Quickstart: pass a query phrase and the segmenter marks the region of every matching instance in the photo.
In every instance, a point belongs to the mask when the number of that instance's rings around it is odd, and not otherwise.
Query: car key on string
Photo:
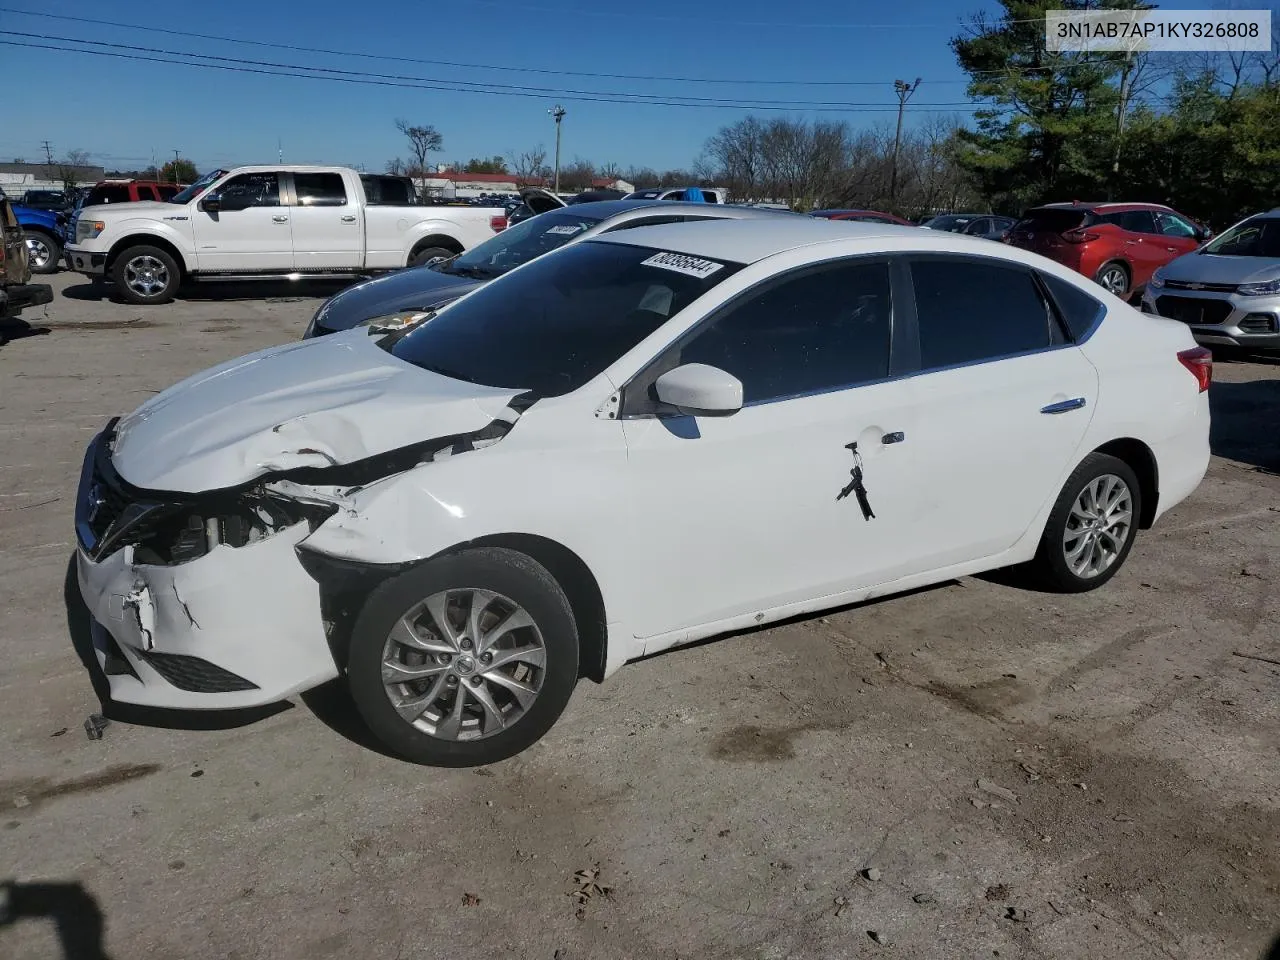
[[[858,451],[858,445],[856,441],[846,445],[846,449],[850,450],[854,459],[854,464],[850,472],[850,480],[837,496],[837,501],[846,498],[850,493],[854,494],[863,514],[865,520],[875,519],[875,515],[870,505],[863,479],[864,475],[862,458]]]

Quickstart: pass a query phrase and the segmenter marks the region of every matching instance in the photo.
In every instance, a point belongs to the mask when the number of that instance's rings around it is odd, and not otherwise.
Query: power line
[[[359,73],[352,71],[222,57],[181,51],[156,50],[128,45],[79,40],[72,38],[53,38],[65,43],[94,44],[117,48],[98,50],[24,41],[0,40],[0,45],[82,54],[135,61],[161,63],[225,71],[390,87],[545,99],[551,92],[564,99],[588,102],[746,110],[811,110],[819,112],[846,113],[896,112],[896,107],[878,103],[856,104],[838,101],[758,101],[745,98],[725,99],[618,93],[592,96],[591,92],[492,84],[457,85],[462,81],[449,82],[433,79]],[[161,53],[166,57],[193,57],[224,62],[203,63],[123,52],[118,49]],[[976,106],[976,101],[959,101],[951,103],[920,104],[929,108],[959,108]],[[4,35],[32,36],[12,31],[0,31]]]
[[[482,64],[305,46],[244,38],[231,37],[92,18],[20,10],[0,6],[0,11],[19,15],[125,29],[131,32],[142,31],[180,37],[285,50],[295,52],[460,68],[562,76],[667,82],[737,85],[817,86],[864,86],[887,87],[889,80],[811,80],[744,78],[716,78],[595,72],[516,66],[505,64]],[[965,84],[970,80],[958,79],[925,80],[930,86]],[[1004,74],[1006,70],[979,71],[979,73]],[[1042,67],[1008,68],[1014,70],[1038,70]]]

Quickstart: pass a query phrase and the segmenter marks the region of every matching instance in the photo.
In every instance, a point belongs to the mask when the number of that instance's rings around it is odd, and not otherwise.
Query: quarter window
[[[342,176],[336,173],[294,173],[294,185],[298,206],[344,206],[348,202]]]
[[[231,199],[241,202],[248,207],[280,207],[278,174],[274,172],[256,172],[243,174],[233,178],[225,183],[218,192],[224,200]]]
[[[891,306],[888,266],[883,263],[842,264],[813,270],[764,285],[758,293],[748,293],[681,347],[678,363],[703,363],[722,368],[743,382],[744,403],[762,402],[841,388],[885,377],[889,370]]]
[[[1088,335],[1103,310],[1102,304],[1094,298],[1074,285],[1049,274],[1041,273],[1040,277],[1046,286],[1073,340],[1078,342]]]
[[[1051,331],[1052,317],[1028,270],[975,259],[941,259],[915,260],[911,265],[920,339],[921,369],[926,370],[988,360],[1048,347],[1053,342]]]

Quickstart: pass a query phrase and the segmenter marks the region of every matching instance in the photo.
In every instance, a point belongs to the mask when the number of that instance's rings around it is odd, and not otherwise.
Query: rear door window
[[[910,266],[916,303],[922,371],[970,363],[978,363],[1045,348],[1053,344],[1053,317],[1029,270],[1014,265],[976,258],[923,258],[911,260]]]
[[[323,172],[325,173],[293,173],[294,187],[298,205],[306,207],[321,207],[344,206],[347,202],[345,187],[342,176],[337,173]]]
[[[1126,231],[1145,234],[1154,234],[1158,233],[1153,215],[1150,210],[1132,210],[1102,215],[1100,219],[1104,222],[1113,224]]]
[[[1100,302],[1071,283],[1046,273],[1041,273],[1040,277],[1048,290],[1073,341],[1079,342],[1085,339],[1103,313],[1104,307]]]

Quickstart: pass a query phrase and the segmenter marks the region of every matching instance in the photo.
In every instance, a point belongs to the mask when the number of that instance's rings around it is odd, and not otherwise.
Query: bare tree
[[[612,161],[603,165],[598,171],[599,176],[612,182],[622,178],[622,171],[620,166]]]
[[[572,163],[567,166],[562,166],[560,172],[560,181],[565,190],[575,188],[581,191],[590,188],[595,175],[595,167],[589,160],[579,157],[575,157]]]
[[[403,119],[396,119],[396,127],[409,141],[413,165],[417,172],[413,175],[422,178],[428,167],[428,155],[442,149],[442,135],[431,125],[415,126]]]
[[[533,148],[519,153],[509,152],[507,156],[509,167],[518,180],[525,181],[541,178],[545,164],[547,153],[546,149],[541,143]]]
[[[78,175],[81,169],[87,165],[90,159],[90,154],[86,151],[77,149],[68,152],[65,158],[57,163],[56,167],[57,177],[61,181],[65,192],[70,193],[76,186],[79,179]]]
[[[387,162],[385,168],[386,173],[395,176],[401,176],[405,175],[405,164],[400,158],[396,158]]]

